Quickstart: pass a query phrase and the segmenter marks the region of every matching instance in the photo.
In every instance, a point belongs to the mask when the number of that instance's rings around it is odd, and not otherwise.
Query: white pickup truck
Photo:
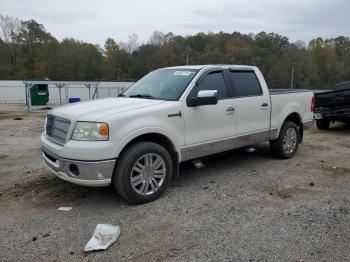
[[[44,164],[59,178],[76,184],[90,186],[106,186],[112,184],[122,198],[133,203],[144,203],[156,199],[162,195],[173,177],[178,175],[180,162],[197,159],[201,157],[262,142],[269,141],[272,153],[281,158],[290,158],[294,156],[303,137],[303,130],[313,125],[314,92],[305,90],[269,90],[261,73],[257,67],[232,65],[206,65],[202,66],[184,66],[159,69],[148,74],[133,85],[118,97],[77,103],[56,108],[48,113],[44,132],[41,137]]]

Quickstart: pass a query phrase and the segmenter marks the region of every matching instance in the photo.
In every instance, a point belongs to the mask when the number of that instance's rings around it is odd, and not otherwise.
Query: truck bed
[[[313,113],[311,110],[311,102],[313,95],[313,90],[291,89],[269,89],[271,101],[272,108],[271,109],[271,131],[275,130],[279,128],[281,122],[288,116],[290,108],[297,108],[303,122],[307,123],[312,122],[313,118]],[[276,136],[271,139],[272,140],[277,138],[277,132]]]

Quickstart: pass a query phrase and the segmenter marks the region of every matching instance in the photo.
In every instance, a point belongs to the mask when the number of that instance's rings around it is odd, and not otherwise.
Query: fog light
[[[74,176],[78,176],[79,174],[79,170],[78,166],[74,164],[70,164],[69,167],[69,169],[72,175],[73,174]]]

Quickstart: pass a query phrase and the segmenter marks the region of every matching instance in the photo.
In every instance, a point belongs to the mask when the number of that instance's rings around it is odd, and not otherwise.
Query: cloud
[[[278,0],[264,0],[246,1],[240,0],[233,3],[229,1],[222,2],[221,5],[211,9],[205,8],[200,8],[195,11],[197,18],[186,25],[196,30],[201,30],[205,29],[215,31],[221,30],[230,32],[234,30],[246,32],[257,32],[262,31],[271,32],[271,31],[286,35],[293,41],[300,39],[306,41],[318,36],[329,37],[337,36],[341,34],[350,35],[348,12],[350,9],[350,1],[344,0],[325,1],[307,0],[302,1]]]

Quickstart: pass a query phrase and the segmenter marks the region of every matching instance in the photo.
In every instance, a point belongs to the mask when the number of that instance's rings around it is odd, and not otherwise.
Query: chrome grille
[[[59,117],[51,115],[47,115],[45,131],[47,136],[60,143],[65,143],[68,131],[69,131],[70,124],[70,120],[69,120]]]

